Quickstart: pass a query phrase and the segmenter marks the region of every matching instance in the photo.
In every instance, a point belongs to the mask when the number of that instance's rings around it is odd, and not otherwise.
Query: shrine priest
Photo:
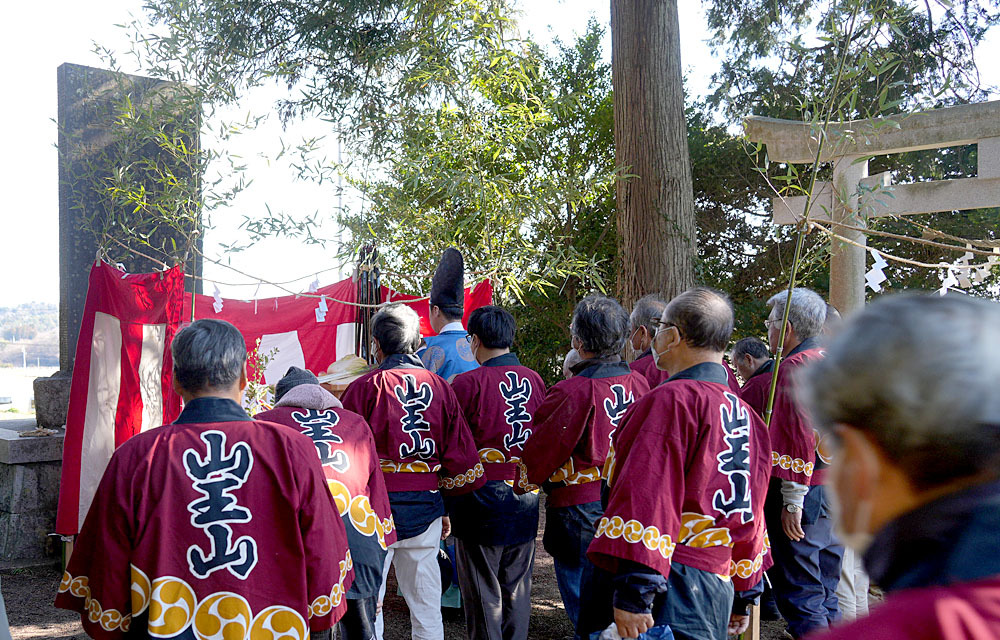
[[[425,346],[417,353],[426,368],[451,382],[457,374],[475,369],[478,365],[466,337],[467,333],[462,323],[464,308],[464,259],[461,253],[452,247],[444,251],[433,278],[429,302],[429,317],[430,325],[437,335],[424,338]]]
[[[328,486],[345,525],[356,578],[347,593],[347,610],[339,626],[341,640],[370,640],[375,636],[376,603],[388,546],[397,540],[383,476],[371,429],[361,416],[345,409],[337,398],[321,386],[315,374],[297,367],[291,367],[275,386],[275,408],[256,415],[256,419],[285,425],[309,437],[322,464]]]
[[[665,301],[655,294],[650,294],[639,299],[634,306],[629,319],[630,343],[633,350],[639,355],[629,365],[631,369],[643,375],[652,389],[669,377],[669,372],[659,370],[656,366],[650,347],[657,323],[666,305]]]
[[[485,484],[484,470],[462,410],[450,385],[442,378],[424,368],[415,351],[420,342],[419,317],[410,307],[398,303],[385,306],[372,317],[371,330],[378,367],[349,384],[342,397],[343,406],[365,418],[373,432],[397,533],[397,542],[390,546],[383,569],[379,601],[383,600],[389,566],[394,566],[399,587],[410,611],[412,637],[416,640],[440,640],[444,635],[440,601],[442,591],[438,555],[439,542],[450,534],[451,522],[446,516],[441,491],[454,495],[470,492]],[[376,621],[376,633],[382,639],[383,619],[380,612]]]
[[[789,296],[787,290],[776,294],[767,301],[772,310],[765,324],[773,352],[785,354],[779,366],[769,430],[772,448],[772,478],[765,508],[775,569],[769,573],[775,601],[781,614],[788,623],[788,631],[795,639],[820,629],[825,629],[840,618],[837,593],[844,546],[835,538],[830,499],[825,486],[825,477],[831,458],[799,401],[794,385],[802,370],[823,359],[821,336],[827,312],[827,304],[817,293],[805,288],[793,288],[791,294],[784,340],[780,338],[782,321]]]
[[[555,384],[534,416],[533,434],[524,445],[516,487],[520,493],[536,489],[540,485],[547,494],[543,547],[554,559],[557,582],[567,614],[575,627],[579,617],[581,587],[589,566],[586,552],[603,511],[601,504],[601,477],[615,431],[628,406],[650,390],[646,379],[629,368],[619,357],[628,337],[628,315],[615,299],[591,294],[575,307],[570,327],[572,345],[583,359],[572,367],[573,377]]]
[[[750,601],[759,595],[762,570],[768,567],[763,509],[770,469],[770,446],[767,430],[760,418],[730,390],[722,358],[733,329],[733,309],[723,293],[697,287],[674,298],[663,312],[651,347],[658,367],[677,373],[633,404],[620,423],[607,473],[608,501],[588,554],[593,563],[613,576],[613,598],[605,604],[607,619],[598,619],[592,628],[577,627],[580,636],[605,628],[612,616],[621,637],[634,638],[653,627],[669,626],[677,639],[723,638],[747,629]],[[588,609],[588,619],[593,620],[595,611]]]
[[[311,439],[286,427],[249,418],[239,404],[247,381],[245,340],[235,326],[219,320],[201,319],[178,332],[172,343],[173,385],[184,401],[184,409],[175,423],[146,431],[127,440],[114,452],[97,490],[59,587],[56,606],[80,612],[84,631],[93,638],[135,637],[142,638],[216,637],[221,631],[240,637],[262,637],[280,628],[297,637],[330,638],[330,630],[346,610],[345,594],[353,583],[352,559],[343,525]]]
[[[511,349],[515,334],[515,321],[509,312],[496,306],[486,306],[474,310],[468,317],[472,351],[481,367],[455,377],[452,386],[469,424],[484,467],[487,483],[478,491],[453,499],[449,509],[454,517],[453,532],[457,540],[457,566],[469,639],[474,640],[523,640],[527,639],[531,605],[530,599],[539,502],[538,493],[515,494],[512,488],[523,447],[532,435],[534,416],[545,397],[545,383],[536,372],[522,365]]]
[[[855,315],[829,346],[826,357],[807,371],[802,388],[817,424],[838,450],[828,478],[839,502],[838,523],[844,542],[861,554],[872,579],[887,593],[884,601],[854,623],[842,623],[814,637],[832,640],[899,638],[918,640],[994,639],[1000,637],[1000,556],[995,552],[1000,521],[1000,397],[995,388],[1000,375],[1000,307],[994,302],[950,293],[944,297],[907,295],[882,297]]]

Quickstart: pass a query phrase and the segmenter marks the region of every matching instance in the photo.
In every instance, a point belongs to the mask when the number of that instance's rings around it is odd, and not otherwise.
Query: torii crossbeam
[[[810,218],[855,227],[863,227],[866,218],[984,208],[1000,205],[1000,100],[911,113],[900,116],[832,123],[826,128],[826,139],[820,155],[820,162],[833,162],[833,182],[817,182]],[[968,145],[978,144],[978,177],[891,185],[888,173],[868,177],[868,157],[928,149]],[[822,133],[819,125],[794,121],[752,116],[745,120],[746,137],[751,141],[766,144],[769,161],[793,164],[813,163]],[[863,307],[865,292],[865,252],[862,247],[834,240],[831,250],[830,283],[830,302],[846,314]],[[773,198],[773,221],[778,224],[794,224],[803,217],[806,196]],[[863,232],[841,226],[836,233],[864,245],[866,240]]]

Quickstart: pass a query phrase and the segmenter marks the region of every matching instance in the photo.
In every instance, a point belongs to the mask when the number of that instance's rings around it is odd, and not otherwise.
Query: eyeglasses
[[[664,331],[668,330],[670,328],[677,328],[679,334],[679,327],[675,323],[663,321],[659,319],[655,319],[652,321],[653,325],[657,327],[653,337],[655,337]]]
[[[766,319],[765,322],[765,327],[769,329],[770,328],[779,324],[782,321],[779,319]]]
[[[465,338],[467,342],[471,344],[471,343],[473,340],[473,335],[471,334],[466,334]]]

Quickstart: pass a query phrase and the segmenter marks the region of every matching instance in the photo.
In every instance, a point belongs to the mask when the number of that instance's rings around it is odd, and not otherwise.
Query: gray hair
[[[395,354],[413,354],[420,345],[420,320],[418,314],[410,307],[401,303],[395,303],[384,306],[371,318],[371,330],[373,336],[378,342],[383,354],[387,356]]]
[[[654,335],[656,328],[656,323],[660,318],[666,306],[666,302],[656,294],[649,294],[639,299],[635,304],[629,319],[630,323],[630,330],[634,332],[641,327],[645,327],[650,336]]]
[[[730,299],[722,292],[706,287],[695,287],[678,295],[670,302],[664,315],[664,319],[676,325],[681,337],[690,347],[723,353],[728,345],[734,329],[734,316]]]
[[[182,388],[191,393],[211,388],[218,389],[228,389],[238,381],[243,371],[247,356],[245,339],[236,327],[225,321],[214,319],[199,319],[175,334],[171,347],[174,377]]]
[[[867,433],[891,460],[895,461],[918,488],[925,489],[996,468],[1000,441],[1000,395],[996,388],[1000,375],[1000,304],[967,297],[900,295],[879,299],[851,320],[830,346],[825,357],[806,371],[799,391],[820,428],[830,429],[834,424],[845,424]]]
[[[792,289],[791,302],[788,319],[795,331],[795,335],[802,340],[819,335],[823,328],[826,317],[827,303],[815,292],[806,288],[797,287]],[[775,310],[779,319],[783,316],[788,293],[786,289],[770,297],[766,303]]]
[[[759,338],[753,337],[744,337],[735,343],[731,351],[733,360],[738,359],[745,355],[749,355],[755,359],[766,359],[770,357],[769,351],[766,345]]]
[[[582,358],[576,349],[571,349],[566,355],[563,364],[563,372],[564,376],[570,376],[572,373],[571,368],[583,360]]]
[[[627,339],[628,315],[616,299],[598,295],[590,295],[581,300],[575,308],[571,324],[571,332],[581,341],[583,350],[591,353],[598,357],[607,357],[620,354],[624,348]]]

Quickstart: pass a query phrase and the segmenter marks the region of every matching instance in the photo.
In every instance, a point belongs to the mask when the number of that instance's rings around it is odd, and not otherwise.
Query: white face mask
[[[653,358],[655,367],[661,371],[667,371],[667,369],[661,365],[660,361],[661,357],[667,353],[667,351],[662,352],[658,352],[655,346],[655,337],[654,341],[650,343],[651,354]]]
[[[830,494],[834,512],[833,516],[836,536],[847,546],[853,549],[859,554],[863,554],[870,546],[874,538],[874,534],[871,530],[871,522],[874,505],[872,497],[867,497],[858,501],[854,509],[852,522],[847,522],[845,515],[842,501],[836,490],[837,482],[829,482],[826,486]],[[865,449],[864,455],[874,469],[874,476],[878,476],[880,464],[877,457],[870,451]],[[844,464],[844,457],[842,453],[835,463]],[[837,470],[838,474],[850,473],[850,469]]]

